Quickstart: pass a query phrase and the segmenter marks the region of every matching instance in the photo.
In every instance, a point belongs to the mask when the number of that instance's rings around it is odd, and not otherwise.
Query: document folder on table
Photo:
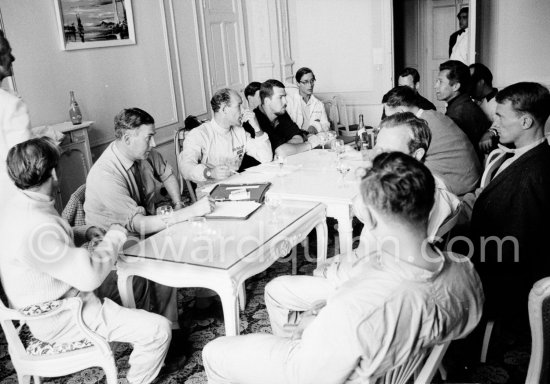
[[[263,203],[267,191],[272,184],[268,182],[266,183],[258,183],[236,184],[219,184],[210,192],[210,196],[216,201],[253,201],[259,203]]]
[[[262,204],[254,201],[221,201],[216,203],[214,211],[206,215],[205,214],[206,219],[232,219],[245,220],[247,219],[262,206]]]

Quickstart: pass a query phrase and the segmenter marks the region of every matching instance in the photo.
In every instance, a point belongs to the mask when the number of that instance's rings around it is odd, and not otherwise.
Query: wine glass
[[[164,223],[167,230],[169,230],[173,220],[173,208],[169,205],[165,205],[158,207],[156,210],[156,215],[158,215]]]
[[[286,160],[285,156],[281,154],[276,154],[275,156],[275,160],[279,166],[279,174],[283,175],[282,174],[283,168]]]
[[[350,170],[351,169],[350,165],[345,162],[341,161],[339,161],[337,165],[337,170],[340,174],[341,176],[341,180],[340,184],[342,188],[343,187],[345,186],[345,177]]]
[[[270,209],[272,218],[270,222],[271,224],[275,224],[278,223],[278,211],[281,204],[281,202],[280,198],[270,195],[266,195],[265,199],[265,203],[268,208]]]
[[[339,161],[345,152],[345,148],[344,141],[341,139],[337,139],[333,141],[331,145],[332,149],[336,152],[337,158]]]
[[[326,132],[328,140],[328,142],[332,144],[337,137],[337,135],[335,131],[330,130]],[[331,144],[329,151],[333,150],[333,148]]]
[[[236,157],[227,157],[224,162],[225,164],[229,169],[232,174],[236,174],[240,166],[240,159],[237,155]]]
[[[328,136],[326,132],[320,132],[319,134],[318,132],[318,137],[322,146],[323,152],[325,149],[325,144],[326,144],[328,140]]]

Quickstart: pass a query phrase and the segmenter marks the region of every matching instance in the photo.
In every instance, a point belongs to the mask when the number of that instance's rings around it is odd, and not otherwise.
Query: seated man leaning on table
[[[315,135],[311,135],[305,142],[306,133],[299,128],[292,120],[286,111],[287,104],[285,86],[278,80],[270,79],[261,84],[260,93],[261,105],[254,110],[258,122],[263,132],[268,134],[274,154],[283,156],[284,157],[313,149],[320,144],[320,139]]]
[[[87,328],[110,341],[127,342],[133,345],[127,379],[129,383],[150,383],[157,376],[165,358],[171,338],[169,322],[163,317],[140,310],[124,308],[107,299],[102,302],[92,291],[99,286],[111,270],[127,237],[127,230],[119,224],[110,224],[102,240],[92,252],[74,245],[73,231],[67,222],[61,218],[54,208],[54,197],[57,191],[56,167],[60,157],[60,150],[51,140],[44,138],[35,138],[16,145],[9,152],[7,162],[9,175],[18,189],[7,204],[0,225],[0,238],[3,245],[3,251],[0,257],[0,280],[11,305],[17,309],[78,296],[82,301],[82,318]],[[72,311],[64,311],[53,317],[28,322],[31,332],[39,340],[61,344],[81,340],[83,336],[80,330],[75,324]]]
[[[236,91],[227,88],[216,91],[211,100],[211,105],[213,113],[213,119],[192,130],[187,134],[183,144],[183,149],[179,156],[178,161],[183,177],[196,183],[200,186],[218,180],[226,179],[239,168],[245,154],[249,155],[262,163],[272,161],[273,156],[268,135],[263,132],[253,112],[247,109],[242,110],[242,99]],[[253,129],[255,134],[254,138],[241,127],[246,121]]]
[[[388,371],[402,364],[424,348],[465,336],[474,329],[480,319],[483,302],[481,283],[471,263],[460,255],[445,253],[426,243],[428,217],[434,201],[435,183],[430,171],[420,162],[405,154],[394,152],[381,154],[374,159],[372,168],[366,170],[360,186],[362,217],[374,241],[366,263],[356,268],[354,276],[342,281],[333,281],[327,276],[283,276],[271,281],[266,288],[266,302],[274,335],[254,334],[232,337],[221,337],[207,344],[203,351],[203,360],[209,383],[358,383],[375,381]],[[271,285],[285,286],[286,290],[271,291]]]
[[[133,234],[142,237],[165,229],[165,224],[161,218],[155,215],[155,202],[159,199],[157,187],[162,184],[171,198],[176,209],[173,214],[173,223],[185,221],[192,217],[204,215],[212,211],[214,204],[207,197],[188,207],[183,207],[179,193],[179,184],[170,166],[155,149],[154,137],[155,133],[154,119],[150,114],[138,108],[128,108],[121,111],[114,119],[115,141],[108,146],[92,167],[87,178],[84,207],[86,223],[105,230],[113,224],[120,224]],[[176,289],[150,282],[151,287],[148,291],[152,296],[153,311],[163,315],[173,322],[173,328],[178,328],[177,315]],[[112,272],[99,290],[98,295],[109,297],[116,301],[120,301],[116,281],[116,273]],[[136,294],[136,302],[140,302],[139,291],[144,289],[146,280],[135,277],[134,282],[134,290]]]

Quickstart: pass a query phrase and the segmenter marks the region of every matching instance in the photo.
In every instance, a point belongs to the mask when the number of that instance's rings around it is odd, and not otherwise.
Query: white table
[[[365,162],[359,160],[360,154],[355,151],[346,153],[343,161],[349,163],[351,169],[345,179],[344,186],[340,182],[340,175],[336,170],[336,153],[320,149],[301,153],[288,157],[284,166],[282,175],[278,175],[278,166],[273,163],[263,164],[250,168],[245,172],[234,176],[224,182],[234,183],[271,181],[272,185],[267,194],[285,199],[321,202],[327,206],[327,216],[335,218],[338,222],[338,229],[340,241],[340,253],[346,253],[352,251],[352,220],[353,216],[352,207],[353,198],[359,193],[359,184],[355,176],[355,171],[359,166],[364,166]]]
[[[244,293],[244,280],[265,270],[281,257],[286,255],[297,244],[307,237],[309,232],[316,228],[317,236],[317,263],[326,261],[327,243],[326,209],[323,204],[299,201],[285,201],[277,222],[273,222],[273,213],[264,205],[247,220],[207,220],[206,229],[198,229],[188,222],[179,223],[171,228],[170,233],[165,230],[135,244],[124,251],[125,255],[117,262],[118,287],[124,307],[135,308],[132,286],[133,276],[140,276],[164,285],[175,287],[202,287],[211,289],[218,293],[221,299],[225,323],[226,335],[237,335],[239,331],[239,318],[238,295]]]

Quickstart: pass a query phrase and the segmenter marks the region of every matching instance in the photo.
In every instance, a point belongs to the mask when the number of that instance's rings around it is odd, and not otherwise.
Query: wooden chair
[[[183,177],[181,172],[179,168],[179,162],[178,158],[183,148],[183,143],[185,139],[185,135],[189,130],[184,127],[176,129],[174,136],[174,142],[176,161],[176,169],[180,183],[180,192],[183,192],[184,185],[188,191],[193,203],[197,201],[195,190],[193,185],[191,181],[187,180]]]
[[[528,304],[529,318],[531,330],[532,341],[530,361],[527,374],[526,383],[540,384],[550,382],[550,360],[548,356],[550,345],[550,277],[546,277],[536,282],[533,286],[529,294]]]
[[[449,341],[442,344],[438,344],[431,348],[426,348],[422,350],[416,355],[412,356],[406,363],[394,368],[374,381],[375,384],[404,384],[408,382],[411,377],[415,376],[414,384],[429,384],[438,369],[443,358],[451,342]]]
[[[67,299],[47,302],[31,306],[21,310],[16,310],[7,308],[0,297],[0,323],[8,343],[8,350],[20,384],[29,384],[32,377],[37,384],[41,382],[40,377],[58,377],[77,372],[90,367],[101,367],[105,373],[107,384],[117,384],[117,370],[111,349],[107,341],[87,328],[84,324],[82,318],[82,302],[80,298],[74,297]],[[80,330],[85,338],[71,343],[44,343],[33,337],[25,323],[30,320],[38,320],[53,317],[64,311],[70,311],[72,315],[72,324]],[[17,328],[13,321],[18,321]]]

